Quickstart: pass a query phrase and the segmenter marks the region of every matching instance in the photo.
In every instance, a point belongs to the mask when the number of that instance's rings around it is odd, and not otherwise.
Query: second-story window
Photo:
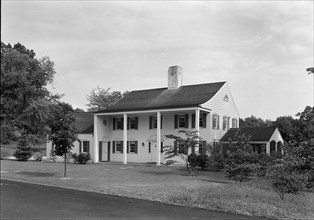
[[[187,114],[183,114],[185,115],[175,115],[174,120],[174,127],[177,128],[188,128],[189,115]]]
[[[128,129],[138,129],[138,117],[128,117]]]
[[[201,115],[200,113],[199,120],[199,127],[202,128],[206,128],[206,123],[207,113],[202,113]],[[192,114],[192,128],[195,128],[195,122],[196,118],[195,114]]]
[[[149,129],[156,129],[157,127],[157,116],[149,116]],[[161,116],[161,120],[160,122],[161,124],[160,125],[162,130],[162,114]]]
[[[123,130],[123,117],[114,117],[113,120],[113,130]]]
[[[223,130],[228,130],[229,129],[229,125],[230,117],[224,116],[223,119]]]
[[[215,129],[219,129],[219,115],[217,114],[213,114],[212,119],[212,128]]]

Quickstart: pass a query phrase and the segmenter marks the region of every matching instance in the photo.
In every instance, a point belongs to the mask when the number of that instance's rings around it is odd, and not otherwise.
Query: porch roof
[[[222,142],[228,142],[230,138],[233,141],[235,141],[235,138],[234,138],[237,131],[239,131],[246,136],[251,135],[250,142],[268,142],[275,131],[276,129],[276,127],[251,127],[249,128],[241,128],[243,129],[237,128],[233,128],[229,129],[227,133],[219,140]]]
[[[89,134],[93,133],[94,128],[93,124],[94,122],[94,116],[92,112],[82,112],[78,113],[74,113],[75,119],[76,117],[75,126],[77,127],[78,131],[77,133],[85,134]]]
[[[110,113],[115,112],[138,111],[164,109],[181,108],[198,107],[202,104],[210,100],[220,89],[226,82],[216,82],[218,83],[196,84],[198,85],[181,86],[180,88],[176,89],[161,88],[157,89],[141,90],[133,91],[129,93],[122,99],[119,102],[107,109],[96,112],[94,113]]]

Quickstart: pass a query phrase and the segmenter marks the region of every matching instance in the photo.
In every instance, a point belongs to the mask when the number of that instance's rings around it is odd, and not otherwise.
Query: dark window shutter
[[[90,153],[90,143],[91,142],[87,141],[87,153]]]
[[[177,141],[174,141],[174,152],[175,156],[177,153],[177,149],[178,145],[177,147]]]
[[[185,128],[188,128],[188,124],[189,116],[187,113],[185,116]]]
[[[137,155],[138,151],[138,141],[135,141],[135,152]]]
[[[192,148],[191,153],[194,154],[195,154],[195,146],[192,146]]]
[[[206,128],[207,114],[208,113],[204,113],[203,116],[203,128]]]
[[[135,129],[138,129],[138,117],[135,117]]]
[[[130,117],[127,117],[127,130],[131,129],[130,128]]]
[[[124,117],[121,117],[122,129],[123,131],[124,127]]]
[[[195,121],[196,115],[194,114],[192,114],[192,128],[195,128]]]
[[[174,127],[175,129],[178,128],[178,115],[175,115],[174,118]]]
[[[120,143],[122,147],[121,146],[121,151],[119,152],[123,153],[124,149],[124,141],[120,141]]]
[[[154,117],[150,116],[149,117],[149,129],[152,129],[152,118]]]
[[[161,123],[160,121],[161,125],[160,123],[161,126],[160,126],[162,130],[162,124],[163,118],[161,114]]]
[[[219,115],[217,115],[217,122],[218,128],[219,130],[220,120]]]
[[[79,153],[83,152],[82,151],[82,141],[80,140],[78,140],[79,144]]]
[[[117,129],[116,128],[116,118],[113,118],[113,130]]]
[[[151,142],[149,142],[148,152],[151,153]]]
[[[127,141],[127,153],[129,153],[129,141]]]
[[[112,152],[115,153],[115,141],[113,141],[113,142],[112,146],[113,144],[112,148]]]
[[[161,142],[161,153],[163,153],[163,142]]]

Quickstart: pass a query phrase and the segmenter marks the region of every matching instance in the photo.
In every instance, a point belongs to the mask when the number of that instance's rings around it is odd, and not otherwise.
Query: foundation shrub
[[[91,159],[91,157],[89,153],[78,153],[80,154],[75,153],[71,155],[73,156],[72,157],[74,161],[74,163],[85,164]]]

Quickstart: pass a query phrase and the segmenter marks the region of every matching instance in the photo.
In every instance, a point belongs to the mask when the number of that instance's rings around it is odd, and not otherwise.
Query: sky
[[[48,88],[54,93],[64,94],[62,100],[69,103],[75,108],[87,109],[87,95],[95,88],[109,88],[113,91],[127,91],[155,88],[167,87],[167,73],[170,66],[179,65],[183,70],[183,84],[185,85],[227,81],[230,88],[241,118],[249,117],[253,115],[260,118],[274,120],[280,116],[294,116],[308,105],[313,105],[314,87],[313,76],[306,73],[306,68],[314,66],[314,1],[169,1],[12,1],[3,0],[1,4],[1,41],[13,45],[18,42],[35,51],[37,58],[48,56],[55,64],[56,73],[53,84]]]

